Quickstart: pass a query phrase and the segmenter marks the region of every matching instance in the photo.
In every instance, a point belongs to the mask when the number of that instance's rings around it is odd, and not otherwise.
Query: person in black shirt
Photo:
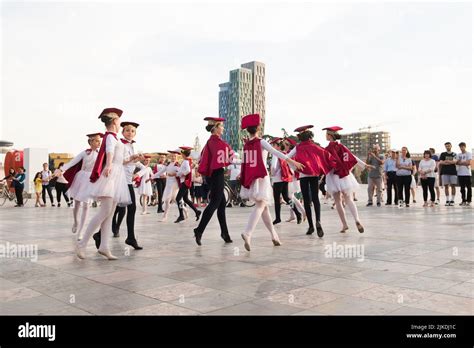
[[[440,158],[439,164],[441,168],[440,171],[442,184],[445,188],[446,202],[445,206],[454,206],[455,191],[455,187],[457,183],[457,179],[456,161],[457,163],[456,153],[451,151],[452,145],[449,141],[445,143],[446,152],[441,153]],[[449,186],[451,189],[452,195],[449,194]]]

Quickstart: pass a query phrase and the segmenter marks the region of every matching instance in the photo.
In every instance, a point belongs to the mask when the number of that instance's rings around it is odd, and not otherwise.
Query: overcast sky
[[[146,152],[167,150],[182,145],[192,145],[197,134],[205,143],[208,136],[204,129],[203,116],[218,116],[218,84],[228,80],[229,71],[255,59],[266,64],[267,120],[265,133],[280,136],[282,127],[291,130],[306,123],[317,126],[316,140],[324,144],[322,127],[339,124],[349,132],[371,125],[391,132],[393,148],[407,145],[412,152],[420,152],[429,147],[441,150],[445,141],[457,142],[466,141],[472,149],[472,5],[468,3],[367,3],[361,4],[247,3],[233,4],[211,3],[189,4],[184,3],[88,2],[62,3],[44,2],[24,3],[3,1],[1,9],[2,49],[0,139],[13,141],[16,148],[43,147],[52,152],[76,153],[87,146],[84,134],[104,129],[97,118],[103,107],[118,107],[124,110],[123,120],[138,121],[137,149]]]

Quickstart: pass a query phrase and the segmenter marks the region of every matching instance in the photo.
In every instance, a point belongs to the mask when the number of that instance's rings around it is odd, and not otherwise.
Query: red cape
[[[230,158],[233,152],[230,146],[223,140],[219,137],[215,135],[211,135],[201,153],[201,157],[198,169],[198,171],[201,175],[209,177],[212,175],[213,171],[222,168],[226,167],[231,164]]]
[[[254,139],[247,141],[244,146],[243,156],[243,160],[241,168],[240,181],[243,187],[249,189],[251,185],[255,180],[259,178],[263,178],[268,175],[265,164],[263,160],[261,142],[261,138],[254,138]]]
[[[335,141],[331,141],[325,149],[330,153],[336,161],[337,165],[334,171],[340,178],[346,177],[351,171],[353,167],[357,164],[357,160],[347,147]]]
[[[81,160],[75,165],[67,170],[63,173],[63,177],[67,180],[68,183],[66,185],[68,189],[72,184],[76,175],[82,168],[83,160]],[[87,149],[86,152],[89,156],[92,151],[91,149]]]
[[[296,147],[296,155],[294,159],[298,162],[302,163],[305,167],[301,172],[301,173],[312,176],[321,176],[322,174],[326,174],[332,169],[336,167],[337,165],[336,161],[330,153],[323,148],[317,145],[311,140],[307,140],[299,143]]]
[[[283,182],[291,182],[293,179],[292,172],[288,164],[285,160],[278,158],[279,164],[280,162],[281,172],[281,178]]]
[[[90,177],[90,181],[93,183],[97,181],[100,177],[104,166],[106,163],[106,140],[109,135],[110,135],[114,136],[116,140],[118,136],[114,133],[110,132],[106,132],[102,140],[102,143],[96,160]]]
[[[192,184],[192,159],[187,159],[189,163],[190,168],[191,172],[186,175],[184,183],[185,183],[186,187],[191,188]]]

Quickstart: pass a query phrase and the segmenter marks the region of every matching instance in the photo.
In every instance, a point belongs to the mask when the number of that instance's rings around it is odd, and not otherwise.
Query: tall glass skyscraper
[[[242,137],[245,136],[245,131],[240,131],[240,126],[242,117],[248,114],[256,113],[260,114],[262,121],[262,134],[265,123],[265,64],[254,61],[248,63],[242,64],[240,68],[230,71],[229,82],[220,84],[219,99],[219,117],[226,118],[225,130],[223,138],[230,144],[235,151],[241,152],[243,146]]]

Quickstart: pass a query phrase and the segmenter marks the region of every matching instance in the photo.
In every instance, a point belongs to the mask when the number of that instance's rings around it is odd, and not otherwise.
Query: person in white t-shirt
[[[240,155],[239,153],[235,153],[234,158],[231,163],[227,168],[230,174],[229,180],[229,184],[233,191],[234,192],[238,195],[239,195],[239,189],[238,191],[239,182],[237,179],[241,172],[241,162]],[[228,208],[232,207],[232,199],[231,199],[227,206]]]
[[[458,178],[462,199],[462,203],[460,203],[460,206],[470,206],[471,201],[472,197],[471,178],[471,172],[470,163],[472,159],[472,153],[466,151],[466,143],[462,142],[459,145],[461,152],[457,154],[457,163],[456,161]]]

